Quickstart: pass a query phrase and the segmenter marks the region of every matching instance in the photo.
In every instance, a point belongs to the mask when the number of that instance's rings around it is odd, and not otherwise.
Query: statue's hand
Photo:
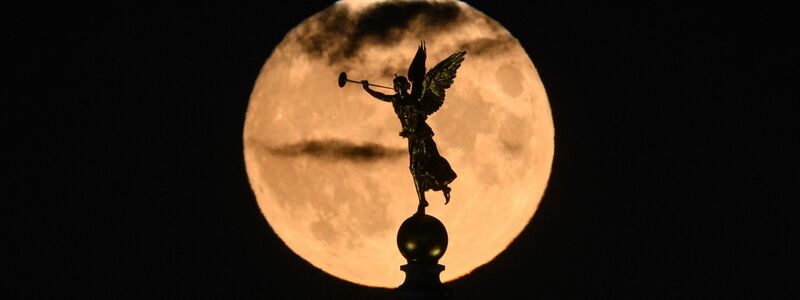
[[[363,88],[366,89],[369,87],[369,84],[367,80],[362,80],[361,83]]]

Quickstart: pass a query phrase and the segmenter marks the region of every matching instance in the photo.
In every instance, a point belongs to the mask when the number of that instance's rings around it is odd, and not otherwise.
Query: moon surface
[[[245,162],[250,182],[260,208],[273,230],[294,252],[318,268],[341,279],[368,286],[397,287],[405,277],[399,267],[406,263],[396,247],[396,234],[401,223],[416,211],[417,200],[409,166],[406,140],[398,135],[402,127],[390,104],[373,99],[357,83],[338,88],[337,75],[345,70],[350,78],[390,86],[395,73],[404,76],[421,40],[426,40],[428,70],[455,51],[468,51],[452,87],[448,89],[444,105],[428,119],[441,155],[446,158],[459,176],[452,184],[451,202],[445,206],[442,193],[429,191],[427,213],[440,219],[449,231],[449,246],[440,263],[447,267],[441,275],[443,281],[453,280],[492,260],[509,245],[531,220],[548,183],[554,151],[554,129],[548,99],[535,67],[517,40],[498,23],[463,2],[398,2],[340,1],[302,22],[285,36],[266,62],[254,86],[247,111],[243,137]]]

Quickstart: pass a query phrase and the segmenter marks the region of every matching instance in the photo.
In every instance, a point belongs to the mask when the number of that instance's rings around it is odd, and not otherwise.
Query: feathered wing
[[[435,66],[426,74],[422,84],[422,88],[420,100],[420,108],[429,115],[437,111],[443,104],[445,97],[445,90],[453,84],[457,69],[459,68],[465,57],[466,51],[455,53]]]
[[[422,83],[424,79],[426,71],[425,65],[426,59],[426,49],[424,41],[422,41],[408,69],[408,79],[412,84],[412,95],[420,95],[422,88]]]

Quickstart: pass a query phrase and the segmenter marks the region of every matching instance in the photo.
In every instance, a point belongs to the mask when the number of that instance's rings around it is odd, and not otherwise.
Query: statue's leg
[[[419,180],[417,175],[412,171],[412,178],[413,176],[415,186],[419,201],[418,212],[424,213],[424,208],[428,206],[428,203],[425,198],[425,191],[422,189],[421,184]]]
[[[409,166],[410,172],[414,181],[416,191],[418,196],[419,204],[418,209],[418,213],[424,214],[424,208],[428,206],[428,204],[425,198],[425,190],[422,184],[421,179],[418,175],[419,169],[418,165],[419,163],[419,156],[414,152],[418,149],[424,148],[424,146],[415,145],[415,141],[418,143],[422,141],[418,139],[409,138],[409,150],[410,162]]]

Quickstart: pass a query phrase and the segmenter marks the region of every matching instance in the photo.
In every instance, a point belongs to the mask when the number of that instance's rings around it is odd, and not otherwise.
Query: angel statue
[[[425,196],[426,190],[442,191],[445,198],[445,204],[449,203],[451,190],[448,186],[457,176],[446,159],[440,155],[433,139],[434,132],[425,121],[428,117],[441,107],[445,99],[445,90],[453,84],[456,72],[465,58],[466,51],[455,53],[439,63],[426,73],[425,63],[426,57],[426,47],[422,41],[408,69],[408,78],[395,75],[393,82],[394,95],[388,95],[372,90],[367,80],[361,81],[363,88],[372,96],[379,100],[392,103],[393,108],[401,123],[402,131],[398,134],[404,138],[408,139],[408,149],[410,157],[410,170],[419,200],[418,212],[424,213],[424,208],[428,206]]]

